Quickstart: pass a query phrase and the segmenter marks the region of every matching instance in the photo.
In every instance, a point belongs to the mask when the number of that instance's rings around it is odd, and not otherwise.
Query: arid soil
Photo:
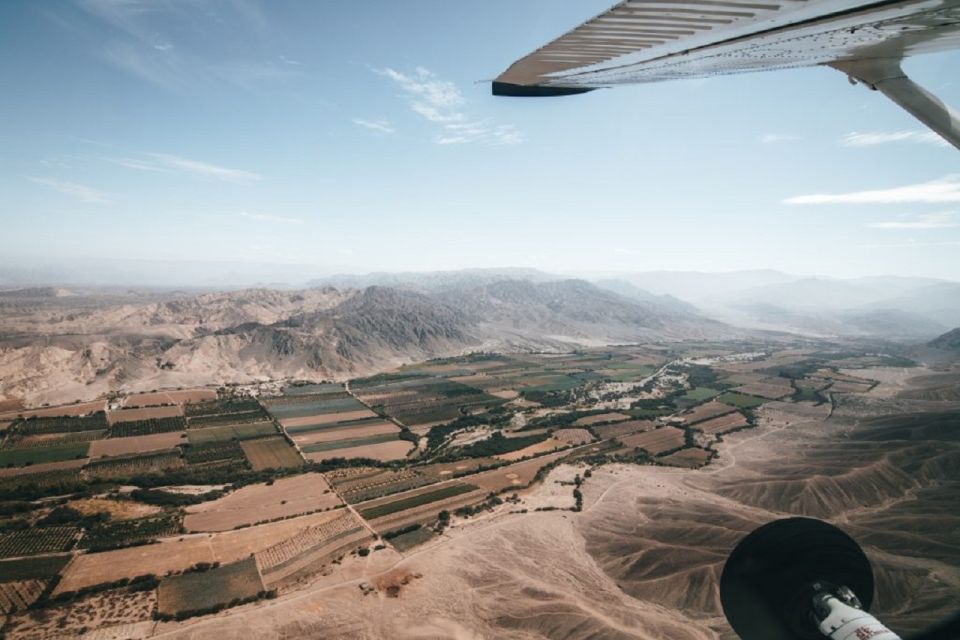
[[[338,584],[327,579],[267,603],[184,625],[165,625],[162,635],[181,638],[298,637],[424,639],[433,638],[568,638],[713,640],[734,638],[718,607],[717,580],[726,557],[742,536],[763,523],[792,514],[824,518],[844,528],[863,545],[873,563],[878,583],[874,611],[897,631],[907,634],[945,616],[956,606],[960,583],[960,515],[955,508],[960,490],[960,447],[957,432],[930,414],[906,427],[892,411],[958,411],[955,404],[902,399],[902,387],[891,393],[882,385],[864,396],[839,396],[833,416],[824,419],[827,408],[781,403],[760,412],[760,427],[724,436],[719,458],[703,469],[692,470],[655,466],[609,465],[595,468],[581,487],[585,501],[581,513],[560,510],[519,513],[517,505],[507,502],[493,513],[455,522],[442,535],[396,559],[390,549],[373,553]],[[561,467],[522,498],[527,505],[549,505],[570,487],[555,483],[570,474]],[[387,575],[399,588],[390,595],[374,588]]]

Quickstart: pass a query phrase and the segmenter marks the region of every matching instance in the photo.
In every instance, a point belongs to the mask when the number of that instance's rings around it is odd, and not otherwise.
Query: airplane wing
[[[600,87],[828,64],[851,78],[883,93],[960,149],[960,115],[904,76],[899,61],[910,55],[960,48],[960,0],[867,1],[863,0],[626,0],[515,62],[493,82],[493,94],[511,96],[551,96],[585,92]]]

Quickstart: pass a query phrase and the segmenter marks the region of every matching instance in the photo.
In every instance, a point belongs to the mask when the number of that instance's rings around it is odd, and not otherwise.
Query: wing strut
[[[909,79],[901,68],[899,59],[891,58],[879,58],[875,59],[860,59],[831,62],[830,66],[843,72],[872,89],[879,91],[957,148],[960,149],[960,114],[944,103],[935,96]]]

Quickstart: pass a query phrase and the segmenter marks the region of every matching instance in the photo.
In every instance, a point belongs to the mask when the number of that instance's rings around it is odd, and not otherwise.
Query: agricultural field
[[[184,467],[184,462],[178,450],[170,450],[146,454],[109,458],[103,458],[93,461],[84,468],[84,472],[91,477],[101,479],[116,479],[129,478],[139,475],[156,473]]]
[[[592,433],[585,429],[567,428],[557,430],[552,433],[553,437],[561,441],[567,445],[573,445],[573,446],[585,444],[594,440]]]
[[[161,582],[157,592],[158,597],[157,610],[162,614],[175,617],[183,617],[188,614],[213,611],[227,606],[235,602],[252,600],[265,590],[254,557],[202,571],[195,571],[165,578]]]
[[[641,431],[649,431],[654,429],[659,425],[655,422],[650,420],[632,420],[630,421],[596,427],[592,429],[602,438],[613,438]]]
[[[261,551],[256,554],[256,560],[266,585],[272,586],[284,580],[309,571],[315,572],[321,569],[324,562],[331,559],[335,554],[368,541],[371,537],[370,532],[354,514],[347,510],[338,510],[335,515],[325,521],[303,529],[293,536]]]
[[[214,400],[218,397],[215,389],[188,389],[186,390],[160,391],[133,394],[126,397],[124,401],[124,407],[146,407],[171,404],[184,405]]]
[[[329,510],[342,505],[341,501],[331,489],[323,475],[316,473],[309,473],[296,476],[281,478],[269,484],[258,484],[246,486],[236,490],[219,499],[187,507],[183,526],[189,531],[224,531],[267,521],[277,520],[297,515]]]
[[[757,407],[764,404],[765,400],[757,397],[738,393],[724,393],[716,399],[720,402],[739,409],[749,409]]]
[[[295,468],[303,465],[304,461],[300,454],[289,443],[284,437],[278,435],[261,438],[243,440],[239,444],[242,451],[254,471],[283,468]]]
[[[91,445],[87,442],[79,442],[66,444],[41,447],[6,449],[0,450],[0,466],[4,467],[23,466],[82,459],[86,458]]]
[[[106,400],[97,400],[95,401],[35,409],[28,409],[5,407],[0,416],[0,420],[12,420],[18,417],[28,418],[41,417],[77,417],[105,411],[106,405]]]
[[[126,422],[148,421],[153,419],[174,418],[183,416],[184,412],[182,407],[178,405],[167,405],[167,406],[128,408],[117,410],[112,410],[107,412],[107,419],[111,425]]]
[[[106,551],[98,553],[77,555],[62,573],[62,578],[53,595],[124,578],[148,574],[161,576],[169,572],[181,572],[199,563],[219,562],[224,564],[241,560],[295,535],[303,529],[329,520],[338,513],[338,509],[257,526],[199,536],[167,538],[156,544]]]
[[[0,582],[0,614],[7,615],[15,611],[26,609],[38,599],[46,587],[46,581],[32,579],[7,582]]]
[[[768,399],[781,399],[793,393],[793,388],[789,379],[777,377],[770,377],[733,388],[733,392],[757,396]]]
[[[187,437],[190,444],[196,446],[212,442],[217,442],[233,440],[244,440],[277,434],[277,430],[274,424],[269,421],[247,423],[222,426],[216,426],[197,428],[191,428],[187,430]]]
[[[321,451],[304,451],[304,457],[313,462],[319,462],[336,458],[348,459],[353,458],[361,458],[382,461],[403,460],[414,446],[411,442],[394,438],[389,440],[380,442],[368,442],[354,446],[343,448],[326,449]]]
[[[88,455],[93,458],[99,458],[107,456],[118,456],[141,453],[173,448],[185,442],[187,432],[181,431],[173,431],[145,435],[126,437],[113,437],[106,439],[94,441],[91,445]]]
[[[46,527],[36,527],[0,534],[0,558],[8,558],[62,552],[72,549],[80,530],[71,526],[48,526]]]
[[[717,401],[712,401],[700,405],[685,413],[678,415],[679,419],[685,424],[690,425],[735,411],[735,406]]]
[[[694,469],[699,468],[707,464],[713,455],[710,451],[700,448],[694,447],[690,447],[662,457],[658,460],[663,464],[679,467]]]
[[[611,412],[609,413],[605,413],[587,416],[577,419],[573,424],[576,426],[589,426],[622,421],[629,420],[631,416],[621,413]]]
[[[49,555],[13,560],[0,560],[0,582],[5,582],[25,580],[46,580],[55,576],[67,565],[71,558],[71,554]]]
[[[641,433],[618,437],[623,446],[632,449],[642,449],[655,456],[684,447],[686,443],[685,431],[672,427],[662,427],[655,430]]]
[[[182,432],[186,427],[186,421],[180,416],[172,417],[150,418],[139,420],[133,420],[114,423],[110,428],[110,438],[141,436],[172,432]]]
[[[105,412],[99,412],[87,416],[79,417],[35,417],[17,421],[12,427],[16,432],[22,435],[31,435],[104,430],[109,428]]]
[[[722,434],[749,426],[749,422],[743,415],[738,412],[730,413],[694,424],[691,428],[700,431],[705,434],[713,436]]]
[[[156,606],[157,598],[155,589],[143,590],[131,588],[115,589],[89,595],[78,600],[41,611],[26,612],[13,616],[5,629],[9,639],[72,638],[82,637],[86,640],[101,637],[137,638],[146,635],[138,632],[150,630],[153,626],[152,613]],[[117,634],[95,635],[99,629]]]
[[[353,504],[386,496],[391,494],[414,489],[437,482],[440,478],[426,474],[414,468],[399,470],[384,469],[375,467],[348,467],[329,472],[325,474],[338,493],[349,503]]]
[[[176,535],[182,532],[181,517],[175,513],[112,521],[98,524],[88,528],[80,542],[80,547],[92,550],[102,550],[140,544],[159,538]]]
[[[470,484],[458,482],[444,485],[437,488],[433,488],[392,500],[375,501],[371,504],[365,504],[359,510],[360,516],[368,520],[375,520],[396,513],[476,491],[478,487]]]

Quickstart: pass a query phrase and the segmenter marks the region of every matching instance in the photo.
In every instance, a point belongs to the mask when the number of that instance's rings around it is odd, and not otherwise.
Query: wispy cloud
[[[168,154],[151,153],[146,155],[152,159],[162,168],[170,168],[190,173],[201,177],[237,183],[248,183],[260,180],[262,176],[256,173],[242,170],[229,168],[209,163]]]
[[[878,132],[852,132],[842,137],[840,141],[841,145],[849,147],[861,147],[903,142],[935,145],[945,147],[950,147],[948,142],[932,131],[910,130],[900,130],[902,131]]]
[[[28,180],[79,200],[86,203],[106,203],[111,201],[111,196],[105,192],[81,184],[57,180],[52,178],[26,176]]]
[[[243,211],[238,214],[240,217],[251,220],[263,222],[279,223],[300,224],[304,223],[303,219],[291,217],[278,216],[260,213],[255,213]]]
[[[763,135],[760,139],[761,144],[776,144],[781,143],[794,142],[802,140],[802,137],[798,135],[777,133],[770,133]]]
[[[960,227],[960,223],[952,213],[937,213],[916,216],[912,219],[904,219],[892,221],[885,221],[872,223],[865,225],[870,228],[883,229],[908,229],[915,230],[953,228]]]
[[[785,199],[782,203],[791,205],[832,204],[883,204],[926,203],[934,204],[945,203],[960,203],[960,176],[952,175],[941,179],[923,183],[887,189],[873,190],[835,194],[814,194],[797,196]]]
[[[372,120],[368,120],[360,118],[355,118],[351,121],[357,125],[366,128],[370,130],[389,134],[394,133],[394,129],[388,121],[384,119]]]
[[[302,63],[296,60],[287,57],[283,55],[279,56],[280,61],[288,65],[296,66],[300,66]]]
[[[489,119],[473,119],[465,110],[466,100],[455,83],[438,78],[432,71],[419,66],[411,73],[403,73],[390,68],[375,71],[396,83],[407,96],[410,109],[420,117],[437,126],[438,130],[432,140],[438,145],[448,145],[478,142],[494,145],[513,145],[523,142],[524,135],[512,125],[495,124]]]

